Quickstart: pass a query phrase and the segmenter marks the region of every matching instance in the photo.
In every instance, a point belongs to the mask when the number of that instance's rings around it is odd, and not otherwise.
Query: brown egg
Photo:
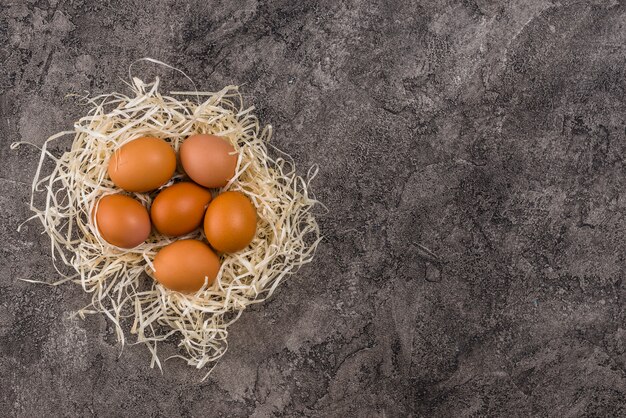
[[[145,207],[139,202],[131,197],[119,194],[115,194],[102,197],[97,204],[95,211],[95,218],[97,227],[103,239],[109,243],[115,246],[128,249],[136,247],[147,239],[151,231],[151,225],[149,216]]]
[[[200,289],[204,283],[206,277],[210,286],[216,278],[220,268],[220,262],[218,257],[207,245],[200,241],[194,240],[180,240],[167,245],[158,252],[153,261],[154,269],[153,275],[156,280],[168,289],[181,292],[194,292]]]
[[[181,182],[168,187],[164,189],[157,195],[152,204],[151,209],[151,219],[156,229],[162,234],[170,236],[178,236],[186,234],[199,227],[202,222],[203,217],[207,207],[211,199],[211,192],[191,182]]]
[[[250,200],[243,193],[231,191],[218,195],[209,205],[206,212],[204,222],[204,229],[207,239],[213,248],[221,252],[235,252],[245,248],[251,242],[255,235],[257,218],[256,211]]]
[[[191,136],[184,141],[180,148],[180,157],[181,163],[185,171],[190,178],[197,183],[203,186],[211,188],[217,188],[225,186],[228,182],[234,176],[238,157],[233,146],[226,139],[213,135],[200,134]]]
[[[176,168],[176,156],[172,147],[164,140],[152,137],[141,137],[125,144],[114,152],[109,162],[108,169],[108,174],[115,185],[129,192],[146,192],[156,189],[170,180]]]

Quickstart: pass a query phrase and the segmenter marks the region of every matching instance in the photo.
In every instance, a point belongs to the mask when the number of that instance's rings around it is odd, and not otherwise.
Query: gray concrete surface
[[[80,416],[202,417],[207,416],[424,417],[507,416],[626,416],[625,234],[626,138],[626,7],[620,1],[362,1],[168,1],[0,0],[0,415],[25,417]],[[11,151],[8,144],[19,139],[41,143],[48,135],[71,126],[82,110],[66,93],[121,90],[129,62],[144,55],[164,60],[186,71],[205,90],[239,83],[263,121],[275,125],[275,144],[295,157],[302,174],[313,164],[321,165],[313,190],[331,211],[319,221],[326,237],[315,261],[282,287],[271,301],[248,311],[232,329],[229,351],[207,381],[182,363],[170,362],[163,373],[148,368],[149,354],[142,346],[127,347],[121,355],[109,324],[100,316],[72,320],[68,314],[84,305],[89,298],[73,285],[50,288],[19,282],[18,278],[54,279],[47,239],[35,222],[18,235],[16,225],[29,216],[27,200],[38,153],[29,147]],[[140,64],[135,73],[147,78],[160,73],[172,88],[190,88],[178,74]],[[440,260],[433,259],[420,246],[430,249]]]

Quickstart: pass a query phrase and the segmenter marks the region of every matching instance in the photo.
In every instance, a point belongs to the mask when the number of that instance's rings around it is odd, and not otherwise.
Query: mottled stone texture
[[[72,416],[135,416],[166,417],[237,416],[392,417],[415,416],[626,416],[625,242],[626,222],[626,119],[625,114],[626,6],[619,1],[365,1],[282,1],[0,0],[0,415],[27,417]],[[128,346],[121,355],[112,329],[104,318],[71,319],[69,314],[87,303],[89,297],[73,284],[52,288],[20,282],[18,278],[55,280],[48,240],[36,223],[28,223],[20,234],[16,226],[30,215],[26,204],[39,152],[32,148],[8,149],[11,142],[21,139],[41,144],[48,135],[68,128],[85,110],[65,94],[124,90],[130,62],[145,55],[179,66],[205,90],[238,83],[263,122],[275,126],[275,144],[295,157],[301,175],[316,163],[321,171],[311,187],[330,211],[318,217],[325,237],[314,262],[282,286],[270,302],[250,309],[231,330],[230,349],[208,380],[179,361],[167,362],[164,374],[149,368],[149,353],[141,346]],[[138,63],[133,73],[146,79],[160,73],[167,88],[190,89],[188,82],[174,71]]]

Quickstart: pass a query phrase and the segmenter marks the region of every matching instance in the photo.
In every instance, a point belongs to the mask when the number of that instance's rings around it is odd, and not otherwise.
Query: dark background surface
[[[34,1],[0,0],[0,413],[18,416],[315,416],[319,417],[474,416],[621,416],[626,415],[626,330],[624,326],[626,201],[626,126],[625,119],[626,7],[620,2],[483,1],[196,1]],[[275,126],[275,144],[295,157],[301,175],[317,163],[321,172],[311,187],[330,212],[318,219],[325,237],[314,262],[282,286],[271,301],[251,309],[230,329],[230,349],[206,382],[200,383],[201,374],[179,362],[166,363],[165,374],[149,368],[149,354],[143,346],[128,346],[120,356],[113,331],[102,316],[74,319],[68,316],[90,300],[77,286],[44,287],[21,282],[19,278],[55,280],[48,242],[37,223],[29,223],[19,235],[15,227],[30,215],[26,204],[39,152],[26,146],[11,152],[9,143],[22,139],[41,144],[48,135],[70,128],[84,110],[66,93],[124,91],[129,63],[145,55],[179,66],[207,91],[238,83],[263,122]],[[140,63],[134,73],[148,80],[158,72],[168,87],[190,89],[182,76]],[[438,255],[440,263],[429,257],[420,245]]]

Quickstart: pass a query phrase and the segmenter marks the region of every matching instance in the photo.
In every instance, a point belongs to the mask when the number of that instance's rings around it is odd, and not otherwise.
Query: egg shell
[[[207,207],[211,199],[211,192],[191,182],[181,182],[168,187],[159,192],[152,203],[151,210],[151,217],[153,224],[158,231],[162,234],[170,236],[180,236],[191,232],[202,224],[203,217]]]
[[[178,240],[164,247],[158,252],[153,261],[154,269],[153,275],[156,280],[168,289],[185,293],[195,292],[203,286],[206,277],[210,286],[216,278],[220,268],[220,262],[218,257],[203,241],[191,240]]]
[[[251,201],[242,193],[234,191],[229,191],[218,195],[209,205],[206,212],[204,222],[204,229],[207,239],[213,248],[221,252],[236,252],[247,247],[255,236],[257,219],[256,211]]]
[[[115,185],[129,192],[146,192],[156,189],[170,180],[176,168],[176,155],[172,147],[164,140],[152,137],[141,137],[125,144],[115,151],[109,162],[108,169],[109,176]]]
[[[180,159],[184,170],[189,177],[195,182],[205,187],[212,188],[217,188],[225,186],[232,178],[235,173],[238,157],[233,146],[225,139],[215,135],[199,134],[188,137],[180,146]]]
[[[104,240],[113,245],[122,248],[128,249],[136,247],[147,239],[151,231],[151,224],[148,212],[144,206],[138,201],[128,196],[120,194],[114,194],[102,197],[99,201],[94,211],[97,229]]]

